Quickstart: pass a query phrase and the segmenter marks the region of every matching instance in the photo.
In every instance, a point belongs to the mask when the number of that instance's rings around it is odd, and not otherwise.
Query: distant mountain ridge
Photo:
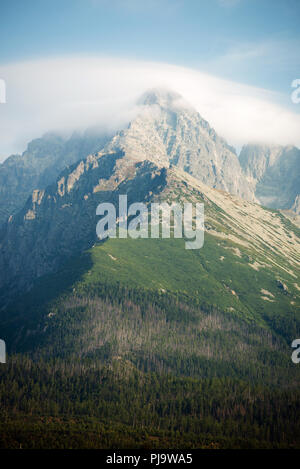
[[[267,145],[256,145],[252,144],[243,147],[240,154],[240,162],[247,179],[256,197],[262,205],[273,208],[282,209],[291,209],[296,213],[300,214],[299,198],[300,188],[300,149],[293,146]]]
[[[12,215],[22,208],[28,198],[35,189],[43,189],[56,180],[61,171],[66,167],[85,157],[92,152],[99,151],[110,137],[95,129],[90,129],[82,134],[75,132],[69,138],[53,133],[48,133],[41,137],[30,142],[22,155],[13,155],[6,159],[0,166],[0,226]]]

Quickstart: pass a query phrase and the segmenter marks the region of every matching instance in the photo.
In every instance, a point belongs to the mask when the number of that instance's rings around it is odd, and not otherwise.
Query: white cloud
[[[52,130],[70,131],[96,125],[108,130],[115,130],[124,126],[136,113],[135,101],[146,89],[157,86],[168,87],[182,94],[219,133],[227,139],[229,143],[238,146],[251,141],[257,141],[300,145],[300,115],[285,108],[276,103],[278,96],[268,91],[228,81],[191,69],[166,64],[111,58],[83,57],[74,56],[16,63],[0,66],[0,77],[6,80],[7,94],[7,104],[0,104],[0,157],[4,157],[15,151],[23,151],[28,141]]]

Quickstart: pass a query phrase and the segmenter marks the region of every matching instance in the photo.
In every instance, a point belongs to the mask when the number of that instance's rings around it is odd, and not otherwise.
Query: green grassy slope
[[[235,254],[236,245],[230,241],[224,240],[217,241],[216,238],[206,233],[204,247],[198,250],[184,250],[184,240],[172,239],[140,239],[136,240],[128,239],[112,239],[100,246],[96,246],[90,251],[92,263],[92,268],[83,275],[81,282],[87,285],[100,282],[111,283],[120,282],[127,285],[141,287],[147,289],[181,294],[187,297],[219,307],[223,310],[240,315],[245,319],[254,319],[258,324],[263,324],[265,315],[270,316],[277,313],[285,313],[294,315],[299,311],[300,301],[296,289],[291,282],[288,294],[284,292],[278,287],[277,278],[279,273],[273,268],[267,267],[258,271],[250,267],[247,251],[239,255]],[[265,295],[262,290],[269,292]]]

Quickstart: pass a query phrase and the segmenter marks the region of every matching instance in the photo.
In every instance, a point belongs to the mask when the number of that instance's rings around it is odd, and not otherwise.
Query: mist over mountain
[[[210,126],[191,105],[184,101],[179,94],[162,89],[148,91],[140,100],[141,111],[137,117],[130,123],[129,128],[119,133],[104,147],[103,151],[115,151],[119,148],[137,160],[147,159],[159,164],[171,167],[175,166],[187,172],[211,187],[227,191],[247,200],[255,200],[247,181],[242,172],[235,150],[227,144],[225,140],[218,136]]]
[[[165,89],[153,89],[146,92],[138,101],[138,114],[129,124],[127,128],[118,132],[115,136],[111,136],[96,128],[89,129],[83,133],[74,132],[69,138],[51,132],[29,143],[25,152],[21,155],[13,155],[0,165],[0,225],[21,208],[34,189],[44,189],[56,180],[62,170],[90,154],[100,151],[104,153],[123,151],[137,161],[149,160],[160,166],[170,167],[175,166],[187,172],[211,187],[237,195],[246,200],[258,201],[267,207],[298,210],[297,197],[299,193],[299,149],[290,146],[284,147],[277,145],[244,145],[238,159],[235,149],[219,136],[191,105],[178,94]]]

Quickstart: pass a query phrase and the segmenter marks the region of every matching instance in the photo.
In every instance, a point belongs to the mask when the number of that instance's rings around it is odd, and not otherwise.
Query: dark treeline
[[[1,382],[0,386],[1,406],[0,447],[78,447],[153,447],[165,444],[171,447],[266,447],[298,447],[300,442],[299,428],[300,398],[299,390],[284,390],[268,389],[262,385],[252,386],[241,380],[226,378],[199,379],[140,372],[126,361],[116,360],[109,366],[99,368],[83,364],[54,360],[46,362],[42,360],[35,363],[25,357],[13,357],[6,370],[0,369]]]
[[[243,319],[239,316],[199,302],[195,299],[188,302],[183,296],[126,288],[119,285],[77,285],[72,291],[40,309],[32,307],[28,314],[26,326],[22,315],[17,314],[5,323],[6,331],[10,338],[8,363],[0,367],[0,447],[45,448],[79,447],[118,448],[175,448],[300,447],[300,407],[299,370],[291,361],[291,349],[278,322],[274,331],[267,323],[261,326]]]

